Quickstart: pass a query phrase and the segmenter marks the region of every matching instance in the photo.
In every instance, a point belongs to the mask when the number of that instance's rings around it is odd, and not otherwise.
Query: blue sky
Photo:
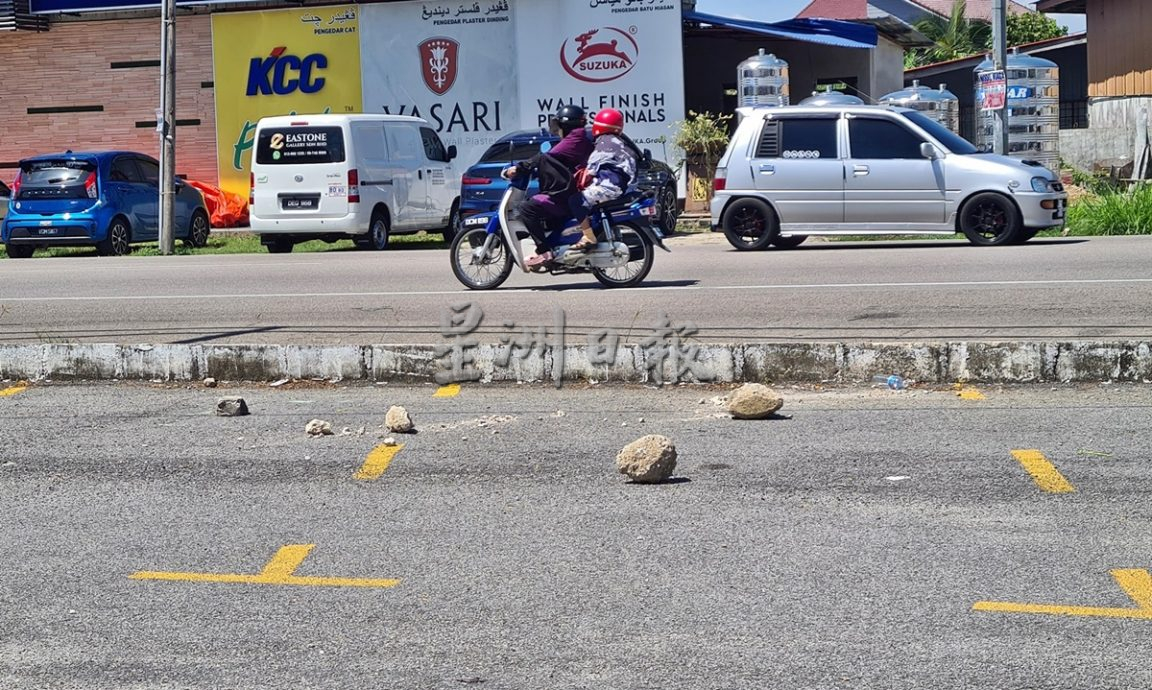
[[[701,12],[730,16],[737,16],[764,21],[778,21],[791,18],[809,4],[810,0],[697,0],[697,10]],[[1084,15],[1071,15],[1053,14],[1053,18],[1069,28],[1070,32],[1079,32],[1084,30]]]

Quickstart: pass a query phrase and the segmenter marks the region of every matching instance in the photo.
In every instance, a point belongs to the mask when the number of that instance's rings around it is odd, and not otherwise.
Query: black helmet
[[[562,107],[558,110],[555,119],[561,130],[567,133],[575,129],[584,127],[587,123],[586,112],[579,106],[570,104]]]

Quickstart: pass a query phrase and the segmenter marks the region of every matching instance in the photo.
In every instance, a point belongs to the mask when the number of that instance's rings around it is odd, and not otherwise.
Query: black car
[[[460,217],[465,218],[476,213],[497,210],[508,184],[500,175],[502,169],[518,161],[522,161],[539,153],[541,144],[547,142],[554,145],[560,141],[559,137],[542,130],[522,130],[503,136],[487,149],[479,161],[462,174]],[[654,191],[658,210],[655,220],[665,235],[674,233],[679,213],[677,198],[677,181],[673,170],[665,163],[646,155],[640,161],[636,184],[639,189]],[[533,194],[537,183],[534,179],[528,191]]]

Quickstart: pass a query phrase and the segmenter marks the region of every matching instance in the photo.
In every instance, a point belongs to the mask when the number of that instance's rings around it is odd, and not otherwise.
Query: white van
[[[422,229],[441,232],[450,240],[459,221],[460,175],[453,170],[452,159],[457,155],[455,146],[445,147],[427,121],[416,117],[366,114],[345,115],[319,114],[264,117],[257,124],[251,169],[250,226],[271,253],[291,252],[294,244],[311,239],[331,241],[352,237],[360,248],[382,250],[388,246],[389,235],[414,233]]]

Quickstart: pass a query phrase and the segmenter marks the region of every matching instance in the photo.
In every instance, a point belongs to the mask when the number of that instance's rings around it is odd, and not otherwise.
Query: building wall
[[[156,18],[94,21],[53,21],[45,33],[15,32],[0,35],[0,65],[4,65],[3,85],[0,89],[0,120],[6,124],[0,139],[0,178],[11,182],[19,158],[58,151],[115,148],[135,150],[158,158],[160,145],[155,125],[159,96],[160,21]],[[213,184],[217,179],[210,16],[179,14],[176,24],[177,47],[176,174]],[[74,109],[80,106],[93,110],[77,112],[42,112],[46,109]]]
[[[1087,28],[1090,38],[1088,52],[1089,78],[1089,95],[1093,97],[1152,96],[1152,52],[1147,49],[1147,37],[1152,34],[1152,3],[1147,0],[1095,0],[1087,5],[1086,16]]]

